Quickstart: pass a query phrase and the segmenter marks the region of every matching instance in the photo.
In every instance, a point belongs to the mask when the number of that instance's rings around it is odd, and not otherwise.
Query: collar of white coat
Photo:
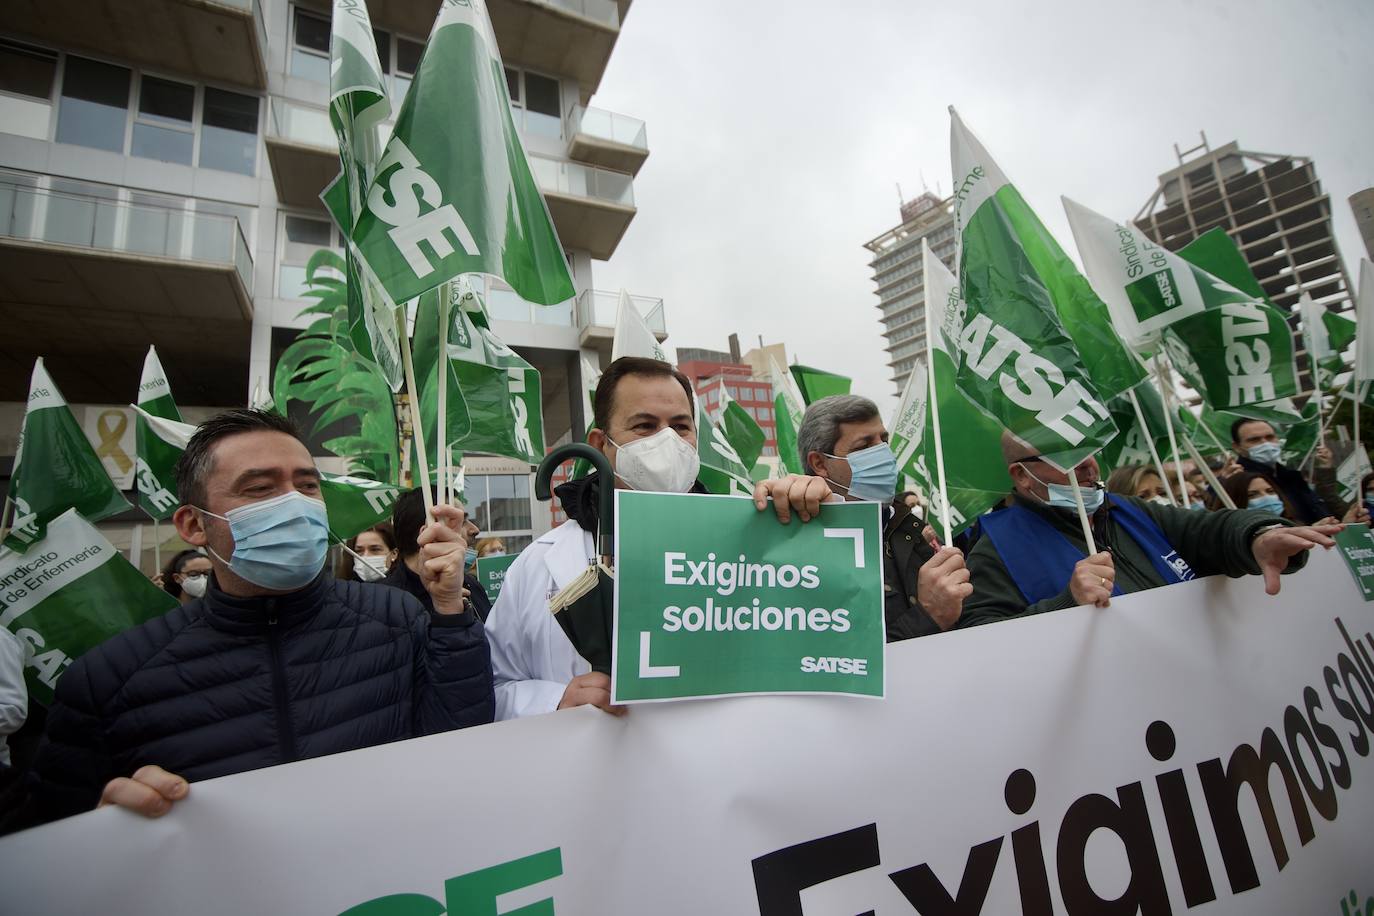
[[[575,521],[569,520],[536,540],[536,543],[549,545],[543,560],[556,588],[561,589],[582,573],[595,557],[595,548],[593,536],[580,527]]]

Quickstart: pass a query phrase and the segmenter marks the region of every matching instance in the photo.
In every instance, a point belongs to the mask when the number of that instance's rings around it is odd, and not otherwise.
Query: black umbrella
[[[543,502],[551,499],[550,483],[554,470],[566,461],[582,458],[595,466],[600,481],[598,530],[595,534],[598,554],[597,561],[551,599],[550,607],[572,645],[594,670],[609,675],[611,671],[614,586],[614,501],[613,472],[607,458],[599,451],[584,443],[572,443],[555,448],[540,462],[535,479],[535,496]]]

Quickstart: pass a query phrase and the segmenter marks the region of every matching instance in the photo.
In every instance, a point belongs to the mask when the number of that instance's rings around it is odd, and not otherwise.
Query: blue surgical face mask
[[[246,581],[272,591],[289,591],[298,589],[313,581],[323,567],[328,541],[327,513],[323,502],[294,491],[283,495],[238,507],[223,516],[201,509],[203,513],[228,521],[234,544],[233,554],[227,560],[210,550],[231,571]]]
[[[888,502],[895,496],[898,479],[897,460],[889,444],[884,442],[867,448],[851,452],[843,457],[827,454],[826,457],[847,462],[851,470],[851,481],[848,488],[831,481],[831,485],[846,491],[847,495],[859,500]]]
[[[1275,465],[1280,458],[1282,449],[1278,443],[1270,442],[1262,442],[1249,448],[1248,457],[1257,462],[1268,465]]]
[[[1072,485],[1047,483],[1041,480],[1022,463],[1021,465],[1033,479],[1047,488],[1048,498],[1043,502],[1052,507],[1077,511],[1077,501],[1074,496],[1074,489]],[[1105,491],[1100,482],[1091,486],[1079,484],[1085,511],[1089,514],[1095,513],[1105,501]]]
[[[474,565],[478,558],[476,549],[472,547],[468,547],[465,551],[465,568],[469,568]]]
[[[1249,509],[1259,511],[1266,512],[1275,515],[1281,515],[1284,509],[1282,499],[1276,495],[1269,495],[1250,498],[1247,505]]]
[[[1190,503],[1189,509],[1197,511],[1205,511],[1206,507],[1205,502],[1198,500]]]

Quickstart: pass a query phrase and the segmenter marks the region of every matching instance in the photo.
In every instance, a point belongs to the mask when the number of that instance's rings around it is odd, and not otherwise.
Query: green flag
[[[1107,304],[1119,335],[1138,352],[1164,348],[1188,383],[1213,407],[1225,410],[1290,397],[1298,393],[1293,340],[1285,315],[1268,303],[1241,254],[1223,231],[1212,230],[1175,253],[1154,244],[1137,228],[1119,224],[1066,198],[1064,204],[1089,276]]]
[[[168,382],[154,348],[150,346],[145,361],[138,396],[136,423],[136,463],[138,506],[152,518],[161,521],[169,519],[178,506],[174,473],[175,457],[169,458],[166,445],[152,432],[143,416],[147,415],[180,422],[182,418],[172,396]]]
[[[124,630],[165,613],[177,605],[176,599],[155,585],[128,561],[74,508],[49,519],[44,535],[23,554],[8,547],[0,549],[0,624],[10,629],[29,650],[24,671],[32,699],[50,706],[58,679],[72,660]]]
[[[455,451],[492,453],[537,465],[544,455],[541,382],[538,371],[501,341],[490,328],[484,312],[464,305],[464,286],[456,283],[449,318],[446,365],[448,373],[446,422],[448,443]],[[437,369],[440,351],[438,333],[440,290],[423,294],[417,307],[414,340],[414,358],[427,451],[432,466],[436,466],[441,453],[437,447]]]
[[[773,411],[775,426],[775,438],[781,469],[794,474],[808,474],[798,451],[798,435],[804,415],[805,403],[792,375],[778,363],[770,354],[767,380],[771,386],[773,395]]]
[[[948,335],[952,315],[962,311],[960,291],[952,273],[923,242],[926,323],[929,365],[925,369],[934,383],[944,451],[945,486],[949,501],[950,531],[944,530],[939,492],[934,430],[934,412],[926,409],[921,421],[920,447],[914,452],[917,472],[928,480],[931,510],[927,518],[945,544],[974,522],[976,518],[1000,502],[1012,487],[1002,456],[1000,424],[977,408],[960,393],[957,383],[958,341]]]
[[[1338,357],[1356,340],[1356,322],[1325,308],[1320,316],[1326,328],[1329,344],[1334,354]]]
[[[399,488],[388,484],[357,477],[321,473],[321,495],[326,507],[330,533],[337,540],[344,541],[384,521],[390,521],[394,505],[400,494]]]
[[[176,485],[176,466],[197,427],[177,419],[169,419],[149,413],[142,405],[134,405],[139,426],[139,480],[140,506],[146,501],[150,516],[155,511],[160,514],[153,516],[161,521],[170,518],[181,504]]]
[[[762,450],[766,437],[762,429],[753,417],[729,395],[724,379],[719,381],[719,399],[720,407],[718,413],[720,431],[733,448],[741,463],[752,474]]]
[[[711,420],[698,398],[696,404],[698,448],[700,463],[698,479],[708,492],[721,495],[740,494],[753,494],[753,483],[749,470],[722,431]]]
[[[804,401],[807,406],[824,397],[850,393],[852,380],[846,376],[794,363],[789,368]]]
[[[1074,467],[1109,441],[1117,431],[1074,342],[1063,326],[1050,287],[1064,285],[1063,277],[1041,277],[1044,244],[1035,227],[1024,223],[1025,203],[980,143],[951,108],[951,149],[955,182],[955,219],[959,242],[958,283],[962,296],[956,308],[946,312],[946,335],[958,342],[957,383],[962,393],[1040,455],[1063,469]]]
[[[21,551],[43,537],[46,524],[73,507],[92,522],[107,518],[131,507],[114,485],[40,358],[35,362],[28,399],[8,491],[7,513],[11,529],[4,543]]]
[[[486,273],[502,277],[523,300],[544,305],[564,302],[575,294],[564,252],[533,176],[512,119],[505,72],[483,0],[443,0],[425,50],[350,236],[364,270],[377,280],[391,303],[404,303],[462,273]]]
[[[1129,393],[1115,397],[1108,402],[1108,408],[1119,431],[1118,435],[1105,447],[1098,457],[1104,474],[1125,465],[1153,465],[1155,453],[1161,456],[1168,454],[1170,446],[1162,399],[1157,389],[1152,384],[1144,384],[1133,389],[1145,420],[1146,428],[1142,429]]]
[[[330,119],[338,140],[341,172],[321,196],[344,235],[348,239],[365,204],[382,154],[379,126],[392,112],[366,4],[351,0],[334,0],[331,33]],[[393,391],[398,391],[404,382],[397,323],[391,306],[378,288],[374,276],[360,270],[352,250],[345,251],[345,274],[350,341],[357,353],[374,363]]]

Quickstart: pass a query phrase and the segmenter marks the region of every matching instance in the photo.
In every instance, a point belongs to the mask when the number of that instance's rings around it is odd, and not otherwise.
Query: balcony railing
[[[327,111],[322,108],[301,104],[274,96],[270,101],[272,134],[282,139],[298,143],[319,147],[337,152],[338,142]]]
[[[536,181],[543,191],[603,201],[627,207],[634,207],[633,180],[631,175],[574,162],[530,154],[529,162]]]
[[[621,294],[605,291],[588,289],[579,294],[576,301],[577,322],[579,328],[594,327],[615,328]],[[641,315],[649,329],[657,334],[667,334],[663,299],[659,298],[631,295],[630,299]]]
[[[569,112],[569,135],[585,134],[592,137],[647,151],[645,122],[628,116],[600,109],[576,105]]]
[[[620,24],[618,6],[611,0],[535,0],[535,2],[547,6],[562,9],[572,13],[603,24],[609,27],[618,29]]]
[[[239,220],[231,216],[205,213],[64,191],[54,191],[18,182],[13,177],[0,175],[0,237],[72,246],[120,254],[162,257],[191,263],[217,263],[232,266],[250,295],[253,288],[254,262]]]

